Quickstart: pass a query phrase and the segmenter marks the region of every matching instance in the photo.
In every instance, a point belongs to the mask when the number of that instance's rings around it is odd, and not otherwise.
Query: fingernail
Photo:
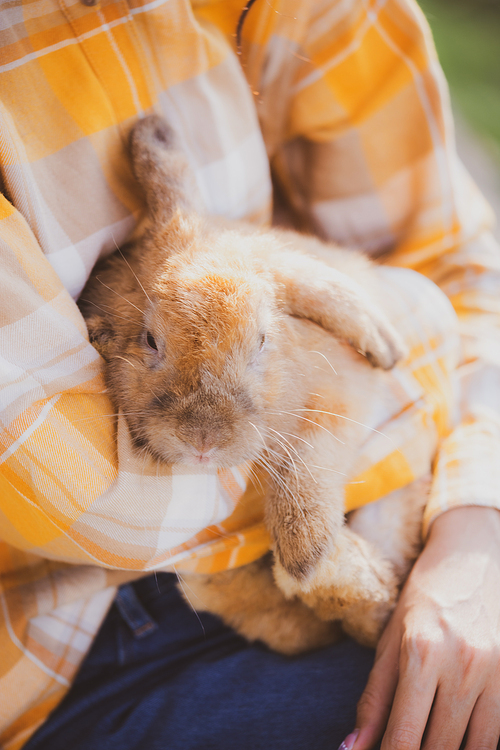
[[[347,736],[341,744],[338,750],[352,750],[353,747],[359,734],[360,729],[356,729],[356,730]]]

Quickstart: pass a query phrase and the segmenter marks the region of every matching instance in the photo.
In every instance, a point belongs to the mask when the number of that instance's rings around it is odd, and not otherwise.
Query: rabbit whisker
[[[137,281],[142,290],[147,298],[151,304],[153,304],[151,299],[145,289],[139,278],[135,272],[125,256],[122,251],[118,246],[113,236],[113,241],[116,247],[122,258]]]
[[[314,450],[314,446],[310,443],[301,437],[291,433],[286,432],[282,432],[281,435],[287,435],[296,439],[299,440],[304,443],[309,447]]]
[[[306,421],[314,425],[319,428],[323,429],[326,432],[338,442],[345,445],[344,441],[343,441],[336,436],[330,431],[322,425],[315,422],[294,412],[284,411],[279,412],[269,412],[276,414],[287,414],[295,417],[304,421]],[[316,411],[314,410],[309,410],[305,409],[304,411]],[[299,409],[295,411],[300,411]]]
[[[300,455],[294,445],[284,437],[284,434],[270,427],[265,427],[264,429],[271,432],[275,433],[275,434],[280,436],[290,447],[296,455],[296,456],[302,460]],[[281,446],[281,443],[278,439],[278,441]]]
[[[264,441],[264,445],[267,459],[269,464],[269,467],[273,466],[273,473],[276,479],[277,477],[276,472],[286,466],[289,466],[289,462],[287,462],[286,458],[280,453],[267,446],[262,435],[258,429],[253,423],[249,422],[259,433],[260,437]],[[279,475],[283,483],[285,483],[280,473]],[[293,464],[293,458],[292,461]]]
[[[290,452],[287,448],[286,445],[276,438],[277,442],[280,444],[287,454],[289,456],[291,464],[293,467],[296,483],[296,491],[299,492],[300,486],[299,477],[296,464]]]
[[[340,418],[350,422],[354,423],[367,429],[378,434],[387,439],[393,442],[389,436],[382,432],[365,424],[353,419],[340,414],[322,410],[303,408],[294,410],[297,412],[313,412],[325,414]]]
[[[182,580],[182,578],[176,568],[173,564],[173,569],[177,577],[180,586],[184,594],[184,596],[189,605],[196,616],[201,627],[204,635],[206,636],[205,628],[199,615],[188,596],[186,594]],[[194,592],[190,589],[192,594]]]
[[[120,359],[124,361],[130,365],[133,369],[136,369],[135,365],[132,363],[126,358],[120,355],[115,355],[110,359]]]
[[[309,353],[315,353],[321,356],[327,363],[330,367],[334,373],[335,375],[339,375],[335,369],[328,359],[322,352],[315,350],[310,350]]]
[[[284,14],[274,8],[269,1],[270,0],[266,0],[266,3],[272,11],[281,17],[286,18],[292,19],[293,20],[297,20],[297,17],[292,16]],[[306,60],[306,57],[302,59]],[[294,54],[293,51],[292,54]]]
[[[296,502],[297,502],[290,488],[286,484],[283,477],[277,469],[272,466],[272,456],[268,455],[268,459],[261,455],[257,460],[257,462],[262,464],[274,477],[277,483],[281,488],[286,497],[287,495]],[[249,421],[249,424],[255,428],[263,442],[266,450],[269,454],[272,453],[278,456],[280,460],[278,467],[283,467],[283,456],[268,448],[266,443],[259,429],[253,423]],[[304,520],[307,524],[305,517]]]
[[[267,430],[271,430],[275,432],[281,436],[290,446],[299,459],[303,464],[306,469],[315,483],[317,483],[317,481],[314,477],[310,471],[308,464],[305,462],[296,449],[283,435],[272,428],[266,428]],[[330,471],[339,474],[343,476],[348,476],[348,475],[335,469],[311,464],[310,466],[321,470]],[[286,451],[286,447],[278,440],[278,441],[283,447]]]
[[[339,474],[344,477],[349,476],[342,471],[338,471],[337,469],[332,469],[327,466],[318,466],[315,464],[307,464],[297,450],[290,441],[286,439],[282,433],[275,430],[271,427],[266,427],[265,429],[276,433],[286,441],[297,457],[304,465],[315,484],[318,483],[309,469],[309,465],[314,469],[320,469],[323,471],[331,471],[335,474]],[[292,437],[299,437],[296,435],[292,435],[288,432],[283,433]],[[280,440],[276,441],[286,450],[286,448]],[[306,444],[314,449],[310,442]],[[302,437],[297,439],[302,440]]]
[[[313,539],[310,526],[303,509],[300,504],[296,496],[292,493],[291,489],[287,486],[282,477],[280,477],[279,481],[277,480],[278,484],[281,488],[285,497],[286,497],[294,503],[298,510],[302,518],[304,525],[307,530],[311,544]],[[267,469],[270,470],[269,464],[261,456],[260,460]],[[274,470],[272,474],[275,474]]]
[[[277,441],[283,449],[287,454],[289,458],[295,474],[297,490],[298,491],[300,486],[299,481],[297,469],[296,465],[290,452],[287,448],[286,445],[277,438],[271,438]],[[280,454],[272,450],[273,454],[280,455]],[[263,428],[269,431],[272,429],[270,428]],[[285,457],[281,456],[279,457],[282,459]],[[273,432],[277,432],[274,429]]]
[[[319,466],[315,465],[310,465],[314,468],[320,469],[321,470],[328,471],[344,476],[349,476],[345,473],[332,468]]]
[[[315,483],[317,483],[317,481],[311,472],[307,464],[298,452],[291,442],[286,439],[283,434],[277,431],[272,428],[265,428],[275,433],[281,437],[291,448],[304,466]],[[288,451],[284,445],[278,439],[278,442],[282,445],[284,449]]]
[[[286,497],[288,495],[292,496],[289,487],[285,483],[283,479],[273,466],[262,455],[257,459],[257,463],[260,463],[266,470],[269,473],[273,476],[277,484],[281,489]]]
[[[250,477],[251,477],[255,484],[257,484],[261,492],[264,493],[264,490],[261,479],[256,471],[253,467],[254,466],[250,466],[248,470],[249,472]]]
[[[125,297],[117,292],[106,284],[97,276],[95,276],[96,281],[97,281],[106,288],[110,291],[115,294],[133,307],[141,313],[141,315],[144,315],[144,311],[142,310],[129,300]]]
[[[72,420],[72,423],[87,421],[94,421],[100,419],[115,417],[119,417],[121,413],[121,415],[128,416],[128,415],[135,416],[140,415],[147,416],[147,412],[137,411],[139,412],[118,412],[98,415]]]
[[[287,492],[291,490],[286,486],[280,471],[287,464],[285,457],[269,448],[266,448],[265,456],[261,455],[258,460],[266,461],[268,471],[271,471],[276,480],[279,481],[283,488],[286,488]]]
[[[252,422],[248,420],[248,422],[255,430],[258,434],[261,439],[265,449],[267,450],[267,444],[258,427]]]
[[[148,458],[148,455],[146,450],[144,450],[144,454],[142,466],[141,475],[141,480],[143,488],[145,488],[144,487],[144,482],[143,482],[145,474],[145,468],[146,462]],[[144,489],[143,489],[143,493],[144,491]]]
[[[79,302],[80,301],[87,302],[85,303],[90,304],[100,310],[107,315],[138,325],[143,328],[148,328],[145,324],[141,323],[138,321],[118,314],[113,312],[111,307],[106,305],[103,307],[90,300],[80,298]]]

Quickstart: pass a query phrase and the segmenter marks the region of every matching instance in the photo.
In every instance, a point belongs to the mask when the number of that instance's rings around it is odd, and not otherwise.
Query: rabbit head
[[[253,262],[251,251],[252,238],[231,230],[213,231],[200,219],[175,213],[158,233],[149,231],[147,253],[140,244],[106,261],[101,271],[96,271],[84,292],[80,304],[85,315],[91,339],[107,361],[107,380],[114,401],[125,416],[135,445],[165,462],[228,467],[256,457],[263,447],[261,428],[274,418],[269,412],[290,405],[290,396],[296,388],[291,374],[294,370],[293,342],[287,334],[288,328],[273,279]]]

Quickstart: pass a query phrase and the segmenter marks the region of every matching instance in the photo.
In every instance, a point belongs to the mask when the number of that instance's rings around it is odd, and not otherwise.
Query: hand
[[[466,750],[496,750],[500,732],[500,513],[495,509],[479,507],[462,507],[448,511],[436,519],[425,547],[415,565],[377,648],[376,660],[366,688],[358,704],[357,726],[359,730],[354,750],[367,750],[383,736],[381,750],[458,750],[467,731]],[[352,746],[352,734],[346,744]]]

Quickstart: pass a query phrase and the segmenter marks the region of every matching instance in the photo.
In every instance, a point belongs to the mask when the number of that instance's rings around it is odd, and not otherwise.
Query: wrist
[[[424,550],[427,557],[432,554],[435,559],[449,558],[455,555],[463,557],[469,554],[479,555],[484,554],[492,558],[496,558],[500,566],[500,512],[495,508],[480,506],[461,506],[446,511],[436,518],[431,528]]]
[[[444,538],[464,536],[470,537],[473,532],[484,533],[488,536],[498,537],[500,543],[500,511],[491,507],[469,505],[471,506],[459,506],[443,512],[435,519],[431,527],[429,535],[429,541],[432,537],[442,539]]]

